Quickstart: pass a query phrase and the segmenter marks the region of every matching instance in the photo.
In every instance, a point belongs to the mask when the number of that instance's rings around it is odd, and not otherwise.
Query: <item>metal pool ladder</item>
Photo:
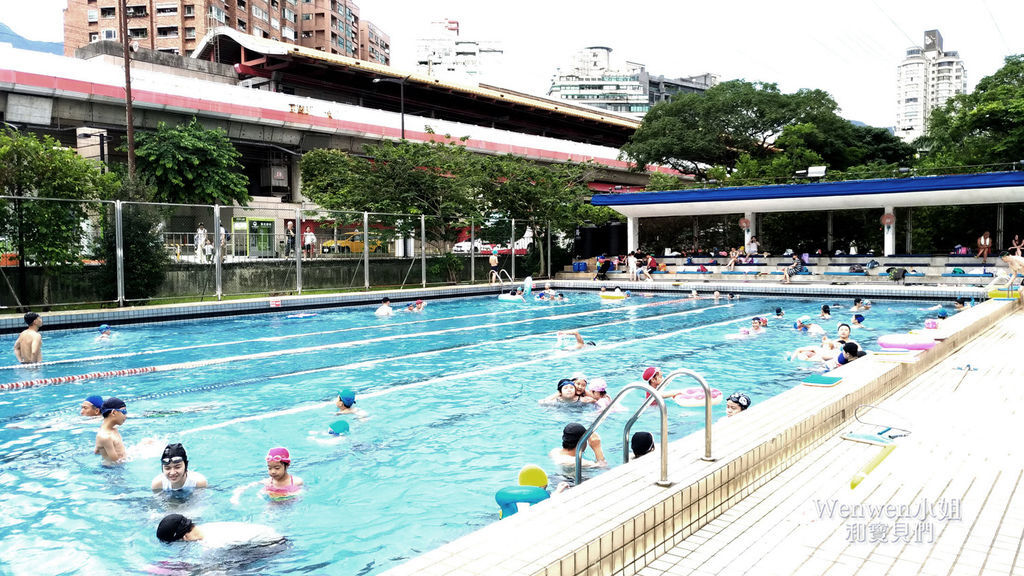
[[[581,468],[582,452],[594,430],[605,420],[611,409],[628,390],[641,389],[648,393],[648,397],[641,406],[627,422],[623,431],[623,463],[629,462],[629,434],[632,426],[652,401],[658,404],[661,415],[661,477],[655,484],[666,487],[672,484],[667,478],[667,411],[661,393],[647,384],[635,383],[626,386],[619,392],[581,438],[576,448],[576,460],[575,481],[578,486],[581,482]],[[662,384],[663,389],[677,376],[688,376],[696,380],[704,390],[705,396],[705,453],[701,460],[712,462],[716,460],[712,455],[711,408],[712,397],[710,387],[701,375],[689,369],[678,369],[667,375]]]
[[[497,274],[499,285],[503,292],[505,288],[505,281],[502,277],[503,274],[505,279],[506,277],[509,285],[514,287],[514,281],[507,271],[504,269],[499,269]]]
[[[625,393],[633,389],[641,389],[649,394],[649,398],[645,401],[642,409],[646,408],[651,397],[658,404],[661,414],[661,466],[660,479],[655,483],[660,486],[666,487],[672,484],[667,478],[667,411],[661,394],[648,384],[633,383],[626,386],[614,397],[612,401],[602,412],[581,438],[576,447],[575,458],[575,484],[579,485],[582,481],[582,453],[586,446],[588,440],[599,425],[604,421],[611,410]],[[629,446],[628,431],[624,433],[625,443],[623,451],[623,464],[629,461]],[[630,425],[639,415],[639,410],[630,422]]]

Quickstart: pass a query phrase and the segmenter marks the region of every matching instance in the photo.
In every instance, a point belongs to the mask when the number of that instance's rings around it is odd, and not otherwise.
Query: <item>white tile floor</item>
[[[850,489],[850,479],[880,448],[842,440],[838,432],[797,463],[637,573],[643,576],[762,574],[999,574],[1024,573],[1024,451],[1018,441],[1024,431],[1018,408],[1024,400],[1024,366],[1015,362],[1020,346],[1016,336],[1024,331],[1024,312],[1017,312],[996,323],[992,328],[878,405],[896,415],[877,413],[876,419],[908,420],[913,431],[856,489]],[[898,507],[890,515],[883,506],[908,506],[915,513],[923,502],[932,503],[930,517],[898,518]],[[881,512],[875,517],[858,518],[841,512],[842,505],[872,507]],[[959,517],[951,519],[947,515],[951,506],[959,506]],[[980,370],[966,373],[957,369],[969,363]]]

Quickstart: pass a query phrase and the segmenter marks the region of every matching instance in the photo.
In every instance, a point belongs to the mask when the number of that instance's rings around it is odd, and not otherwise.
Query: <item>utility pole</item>
[[[120,0],[118,8],[119,12],[120,32],[123,45],[123,54],[125,77],[125,95],[128,162],[128,171],[129,177],[133,177],[135,173],[135,144],[134,135],[133,102],[131,87],[131,50],[129,42],[127,7],[127,0]]]

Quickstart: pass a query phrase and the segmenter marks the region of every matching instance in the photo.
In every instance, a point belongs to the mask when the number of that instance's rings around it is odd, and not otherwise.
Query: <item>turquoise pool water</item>
[[[424,313],[402,313],[380,320],[366,307],[319,311],[306,318],[289,318],[287,313],[117,327],[112,341],[98,341],[93,331],[44,332],[44,365],[33,368],[0,366],[0,384],[129,368],[157,367],[161,371],[0,392],[0,571],[21,574],[192,573],[213,567],[229,573],[287,573],[374,574],[498,519],[493,493],[514,482],[520,467],[531,462],[560,475],[547,456],[569,421],[589,424],[598,413],[593,408],[538,405],[538,400],[554,392],[557,380],[577,371],[607,378],[611,395],[650,365],[697,370],[725,394],[744,390],[756,403],[794,386],[817,365],[785,360],[786,352],[818,340],[792,330],[792,321],[803,313],[816,317],[821,303],[833,304],[833,320],[820,322],[831,334],[850,301],[743,298],[734,302],[654,296],[609,303],[592,293],[572,293],[568,304],[499,304],[493,296],[429,302]],[[195,544],[160,544],[154,536],[157,522],[172,511],[203,521],[245,521],[270,525],[288,538],[288,546],[265,556],[202,553]],[[102,467],[92,449],[99,420],[77,416],[78,405],[89,393],[120,397],[128,403],[128,420],[121,429],[131,460],[116,468]],[[191,468],[208,476],[211,487],[183,501],[151,494],[148,483],[160,471],[158,456],[167,442],[182,442],[189,451]],[[269,503],[249,489],[235,505],[230,499],[235,488],[266,477],[265,451],[279,445],[288,447],[294,460],[290,471],[306,480],[306,492],[291,502]],[[877,302],[854,337],[870,350],[879,335],[919,327],[936,312],[922,302]],[[351,419],[351,433],[338,439],[325,433],[336,418],[332,398],[340,387],[353,388],[367,419]],[[701,410],[670,405],[669,436],[678,438],[702,428]],[[602,428],[609,462],[618,466],[620,428],[630,413],[619,413]],[[557,350],[555,330],[578,329],[598,346],[580,351]],[[767,334],[743,339],[730,339],[756,315],[770,316]],[[634,430],[658,430],[656,409],[636,423]],[[625,405],[638,407],[643,394],[632,393]],[[787,311],[781,322],[772,317],[777,304]],[[724,417],[724,405],[717,405],[714,418]]]

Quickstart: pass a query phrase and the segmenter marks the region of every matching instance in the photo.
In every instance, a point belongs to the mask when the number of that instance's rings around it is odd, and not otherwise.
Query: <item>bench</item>
[[[806,268],[805,267],[802,271],[795,275],[811,275],[812,273]],[[774,271],[770,272],[770,274],[775,275],[783,275],[783,271],[779,270],[778,271]]]
[[[844,276],[867,276],[869,275],[867,271],[861,272],[837,271],[826,271],[823,275]]]
[[[944,273],[940,275],[943,277],[954,277],[952,278],[961,277],[994,277],[993,273],[968,273],[962,274],[948,273]]]
[[[921,272],[909,272],[909,271],[904,274],[904,277],[922,277],[926,275],[925,273]],[[878,273],[878,276],[888,276],[890,273],[883,271]]]

